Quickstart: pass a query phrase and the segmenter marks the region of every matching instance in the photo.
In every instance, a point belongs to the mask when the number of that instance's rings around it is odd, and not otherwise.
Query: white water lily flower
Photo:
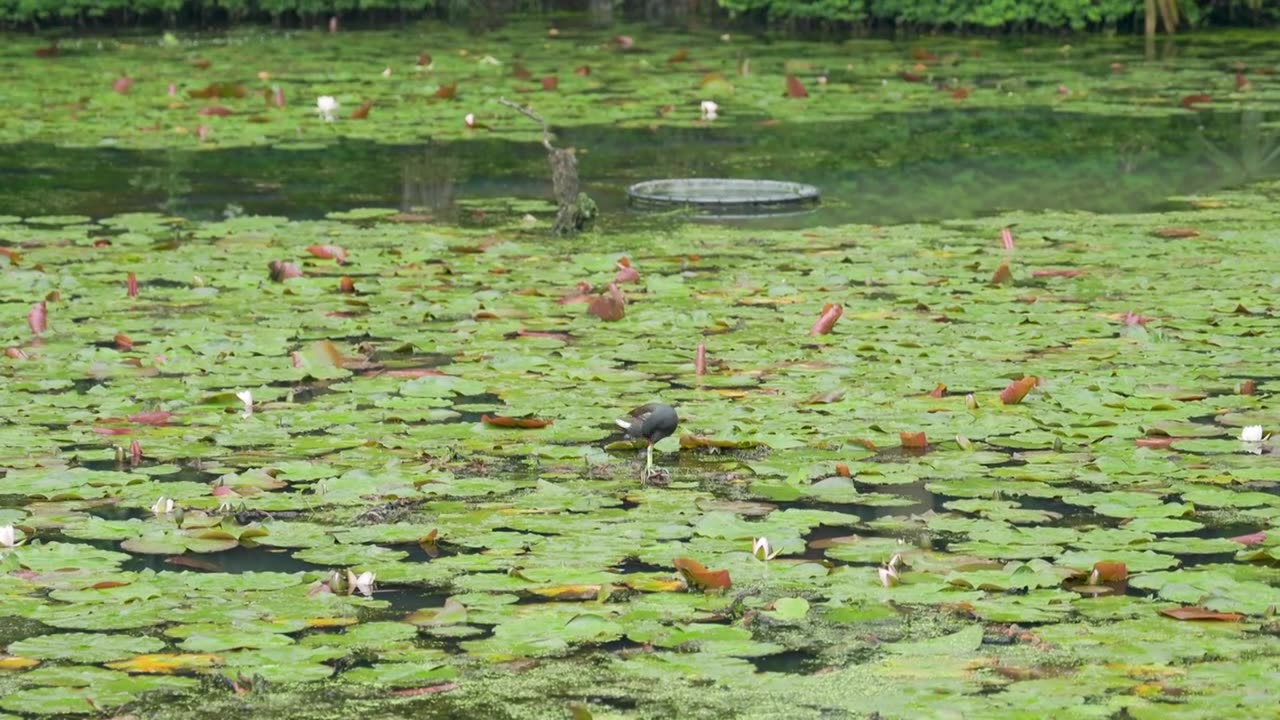
[[[14,526],[12,524],[0,527],[0,547],[9,548],[16,547],[15,530]]]
[[[701,118],[705,121],[711,121],[717,119],[718,104],[713,101],[707,100],[701,102]]]
[[[247,419],[253,415],[253,399],[252,392],[248,390],[236,392],[236,397],[241,400],[244,406],[242,417]]]
[[[490,55],[485,55],[479,62],[481,64],[497,66],[502,64],[502,62]]]
[[[1244,442],[1260,442],[1264,440],[1262,425],[1250,425],[1241,429],[1240,440]]]
[[[161,496],[151,508],[154,514],[158,516],[170,514],[174,511],[175,505],[174,500],[165,496]]]
[[[882,567],[878,569],[879,580],[883,587],[888,588],[892,587],[897,584],[899,578],[897,572],[891,567]]]
[[[766,537],[760,537],[753,540],[752,553],[757,559],[764,561],[768,561],[773,559],[778,556],[780,550],[771,550],[770,543]]]
[[[348,593],[359,592],[366,596],[371,596],[373,592],[373,587],[376,576],[372,571],[367,571],[357,576],[349,570],[347,571]]]
[[[888,588],[892,587],[899,582],[898,567],[901,561],[901,554],[894,554],[885,566],[878,569],[879,580],[883,587]]]
[[[317,100],[317,111],[321,118],[326,122],[332,122],[335,118],[335,114],[339,105],[335,98],[331,96],[320,96]]]
[[[475,126],[475,117],[473,113],[469,113],[464,116],[464,126],[472,130]]]

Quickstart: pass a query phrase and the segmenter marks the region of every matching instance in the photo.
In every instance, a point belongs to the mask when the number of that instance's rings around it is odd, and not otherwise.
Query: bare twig
[[[547,123],[542,117],[533,111],[503,98],[499,98],[498,102],[503,105],[512,109],[539,123],[543,132],[543,145],[549,152],[553,152],[554,148],[551,144],[551,137]]]

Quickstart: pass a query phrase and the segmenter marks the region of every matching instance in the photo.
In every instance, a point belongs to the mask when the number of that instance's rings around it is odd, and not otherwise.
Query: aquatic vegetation
[[[1275,463],[1274,249],[1280,182],[1170,199],[1159,213],[1018,212],[890,226],[813,221],[801,229],[634,218],[571,238],[549,237],[556,204],[524,198],[457,199],[470,221],[449,223],[406,207],[337,206],[321,217],[245,213],[65,212],[1,217],[0,488],[0,710],[23,715],[270,716],[711,717],[937,716],[1190,717],[1268,713],[1277,703],[1280,506]],[[157,60],[155,77],[130,67],[127,95],[110,89],[120,70],[89,73],[102,110],[88,127],[41,103],[30,108],[48,122],[0,125],[0,137],[96,145],[104,128],[125,144],[158,147],[195,142],[189,134],[127,130],[141,107],[161,124],[215,102],[235,113],[206,115],[209,148],[322,138],[313,172],[337,180],[347,137],[508,134],[547,167],[535,140],[481,102],[524,86],[572,123],[698,125],[701,94],[720,87],[718,130],[748,107],[754,119],[822,126],[802,109],[842,92],[901,110],[955,102],[1058,102],[1057,75],[984,99],[981,82],[963,100],[904,79],[886,91],[887,54],[850,69],[787,66],[795,45],[755,46],[757,73],[700,88],[684,68],[703,51],[622,54],[620,42],[568,51],[554,90],[523,84],[560,67],[543,62],[566,34],[530,45],[522,80],[487,45],[381,73],[387,47],[417,48],[421,38],[397,35],[360,62],[378,71],[320,70],[315,58],[264,42],[256,59],[231,44],[192,44],[211,64],[200,69],[172,44],[117,49]],[[1170,88],[1209,77],[1208,62],[1174,81],[1134,73],[1068,80],[1116,113],[1186,114]],[[249,90],[252,58],[294,99],[332,92],[336,104],[375,108],[363,121],[292,106]],[[627,440],[613,421],[621,412],[660,400],[679,409],[668,433]],[[226,80],[175,81],[185,94],[142,92],[168,69],[199,77],[226,62]],[[667,484],[640,482],[650,439]],[[1244,103],[1272,103],[1274,87],[1260,80]],[[849,117],[868,108],[831,101],[821,113]],[[658,115],[649,104],[689,103],[683,116]],[[783,77],[831,76],[790,93]],[[247,102],[284,117],[249,123]],[[614,102],[648,77],[650,95]],[[456,93],[465,93],[472,119],[460,124]],[[569,92],[603,83],[593,101]]]
[[[45,40],[11,35],[0,49],[0,75],[7,79],[6,98],[23,109],[21,120],[0,124],[0,144],[46,142],[64,146],[209,149],[269,145],[301,151],[348,139],[393,144],[460,139],[538,141],[541,131],[500,108],[499,98],[515,98],[564,129],[604,125],[620,128],[702,128],[727,122],[775,125],[861,121],[881,114],[943,108],[1019,112],[1032,108],[1146,118],[1151,124],[1208,111],[1249,111],[1264,121],[1256,144],[1269,150],[1248,163],[1251,168],[1272,153],[1264,118],[1280,109],[1280,86],[1274,75],[1279,60],[1268,32],[1201,35],[1175,56],[1148,62],[1137,44],[1101,41],[1067,45],[1035,39],[1010,43],[933,38],[913,44],[864,39],[829,45],[779,39],[766,45],[738,39],[724,40],[712,30],[663,35],[641,25],[627,30],[634,46],[619,46],[613,34],[585,25],[566,25],[549,37],[541,24],[517,23],[479,35],[445,25],[412,26],[400,32],[270,33],[249,29],[220,36],[190,35],[168,43],[163,36],[64,39],[56,56],[38,56]],[[318,98],[312,107],[285,98]],[[341,108],[354,108],[350,117],[339,117]]]
[[[388,704],[436,694],[460,710],[504,697],[537,716],[555,704],[490,678],[498,664],[532,659],[550,665],[521,681],[542,688],[606,687],[647,716],[672,701],[710,709],[730,691],[743,700],[806,690],[801,716],[857,701],[888,716],[927,711],[941,698],[999,716],[1025,712],[1029,683],[1095,707],[1155,708],[1175,689],[1206,704],[1229,669],[1276,667],[1267,614],[1280,600],[1271,531],[1280,512],[1270,441],[1251,427],[1272,425],[1268,243],[1278,185],[1221,194],[1201,207],[1154,215],[1023,214],[945,225],[815,227],[803,232],[685,226],[646,236],[599,234],[553,244],[518,221],[482,230],[396,222],[394,212],[352,212],[313,222],[251,216],[208,222],[144,213],[98,219],[34,217],[0,227],[24,260],[5,269],[8,330],[3,401],[8,410],[4,520],[27,538],[4,552],[4,613],[21,622],[8,636],[8,711],[95,713],[49,692],[37,673],[87,668],[77,686],[102,707],[197,691],[200,675],[260,675],[256,696],[308,679],[341,678],[356,703],[368,686],[451,689],[379,698]],[[609,428],[621,407],[658,395],[680,406],[680,436],[658,441],[671,485],[642,487],[636,446]],[[623,257],[646,270],[628,285],[626,316],[603,324],[581,304],[557,302],[579,282],[609,284]],[[1196,228],[1196,237],[1162,241],[1181,261],[1150,266],[1150,232],[1171,225]],[[809,334],[815,313],[834,300],[846,310],[825,335]],[[269,258],[290,258],[300,276],[272,284],[260,269]],[[1190,674],[1147,694],[1139,667]],[[36,337],[23,321],[35,297],[47,305],[48,326]],[[553,667],[607,664],[569,683]],[[999,236],[1005,226],[1019,229],[1016,256],[1005,256]],[[990,285],[989,268],[1008,261],[1011,283]],[[882,614],[886,601],[932,620]],[[120,289],[122,268],[136,275],[136,297]],[[341,274],[360,279],[356,294],[339,292]],[[927,676],[899,658],[930,656]],[[1024,628],[1007,643],[989,638],[1014,624]],[[313,246],[345,247],[345,265]],[[116,449],[137,441],[138,462]],[[1212,279],[1230,267],[1230,286]]]

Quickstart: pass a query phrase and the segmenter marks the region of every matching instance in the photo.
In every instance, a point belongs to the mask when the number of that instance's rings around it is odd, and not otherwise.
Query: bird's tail
[[[633,423],[629,420],[620,418],[615,420],[615,423],[621,428],[625,430],[629,430]]]

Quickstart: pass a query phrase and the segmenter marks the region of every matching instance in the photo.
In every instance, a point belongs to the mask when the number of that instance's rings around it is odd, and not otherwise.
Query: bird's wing
[[[645,423],[652,415],[655,409],[660,407],[660,403],[650,403],[633,409],[625,416],[616,420],[616,424],[626,432],[627,436],[632,438],[641,437]]]

